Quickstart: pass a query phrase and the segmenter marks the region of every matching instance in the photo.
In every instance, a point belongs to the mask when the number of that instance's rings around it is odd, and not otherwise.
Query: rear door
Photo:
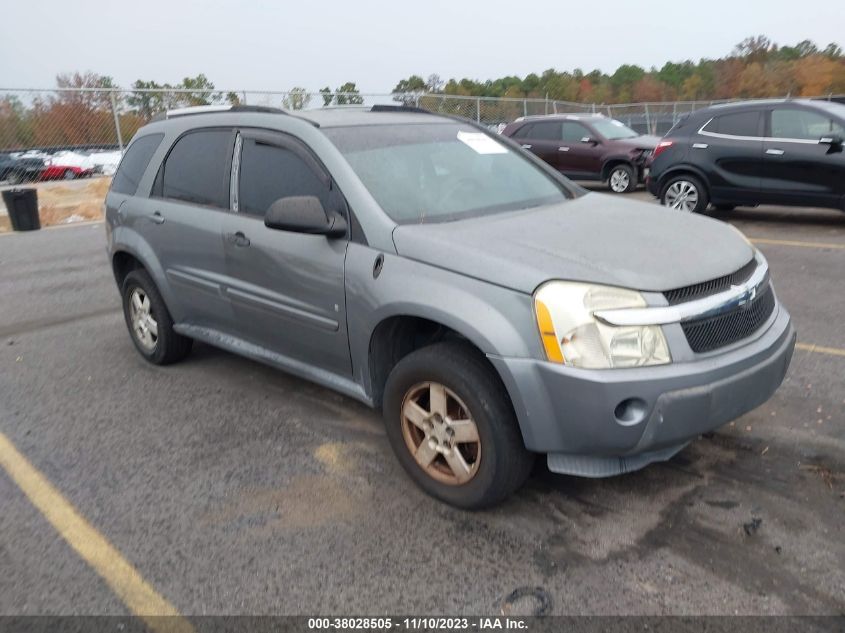
[[[715,201],[724,200],[736,203],[741,202],[756,203],[759,197],[763,162],[763,116],[760,109],[730,112],[713,117],[691,137],[691,147],[688,157],[689,162],[697,166],[707,175],[711,196]]]
[[[172,290],[174,319],[188,324],[222,331],[230,321],[231,308],[221,289],[225,271],[221,233],[224,221],[229,212],[229,187],[231,160],[235,136],[234,130],[227,128],[208,128],[190,131],[183,135],[173,144],[158,172],[151,196],[130,209],[131,221],[155,252]]]
[[[237,194],[232,204],[235,211],[226,218],[223,230],[227,280],[226,293],[232,304],[235,322],[233,326],[243,338],[274,352],[345,377],[351,376],[351,362],[347,337],[344,268],[348,240],[270,229],[264,225],[264,213],[278,199],[289,196],[317,196],[327,211],[337,211],[348,218],[345,202],[331,179],[311,152],[297,139],[279,132],[242,130],[236,145],[233,183],[237,183]]]
[[[529,150],[547,163],[560,171],[564,171],[564,164],[561,156],[570,150],[562,142],[562,121],[556,121],[537,121],[527,124],[527,129],[524,134],[516,138],[524,148]]]
[[[768,112],[767,137],[764,142],[764,155],[765,165],[762,182],[762,202],[828,206],[839,207],[845,192],[845,157],[842,146],[820,141],[834,136],[845,137],[845,126],[820,111],[795,106],[774,108]]]

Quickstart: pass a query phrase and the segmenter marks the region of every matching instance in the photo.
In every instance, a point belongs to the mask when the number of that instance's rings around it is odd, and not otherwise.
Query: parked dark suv
[[[652,136],[641,135],[620,122],[598,114],[559,114],[555,115],[520,118],[507,126],[501,133],[513,139],[565,175],[573,179],[605,181],[613,193],[629,193],[644,179],[647,162],[660,139]]]
[[[845,210],[845,155],[842,150],[845,133],[845,105],[823,101],[797,100],[766,100],[715,106],[694,112],[674,127],[660,143],[655,152],[647,185],[650,192],[659,198],[663,204],[682,211],[704,212],[710,204],[721,210],[730,210],[739,205],[772,204],[829,207]]]

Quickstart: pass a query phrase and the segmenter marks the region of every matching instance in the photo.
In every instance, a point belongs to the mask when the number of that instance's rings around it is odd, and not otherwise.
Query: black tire
[[[134,270],[127,275],[122,286],[123,310],[126,324],[131,338],[136,348],[147,361],[159,365],[165,365],[177,362],[185,358],[190,352],[193,340],[178,334],[173,330],[173,321],[155,284],[145,270]],[[150,308],[149,312],[157,324],[157,335],[152,349],[145,346],[133,326],[130,306],[133,294],[137,288],[149,299]]]
[[[383,414],[390,443],[399,461],[410,476],[422,489],[437,499],[462,509],[478,509],[499,503],[519,488],[530,474],[535,455],[525,448],[512,406],[500,378],[476,349],[467,344],[456,342],[442,342],[412,352],[396,365],[387,379],[383,404]],[[477,428],[480,452],[475,473],[466,483],[450,484],[439,481],[427,473],[412,455],[404,434],[402,409],[406,396],[426,382],[441,383],[464,403]]]
[[[659,196],[661,204],[668,207],[672,205],[667,200],[667,196],[672,196],[673,188],[676,184],[685,184],[691,186],[696,192],[695,204],[689,208],[675,207],[681,210],[696,213],[705,213],[708,208],[709,202],[709,193],[704,185],[699,178],[688,174],[681,174],[670,177],[663,185]]]
[[[624,194],[629,193],[635,190],[638,184],[636,172],[629,164],[619,164],[613,166],[608,174],[608,187],[612,193]]]

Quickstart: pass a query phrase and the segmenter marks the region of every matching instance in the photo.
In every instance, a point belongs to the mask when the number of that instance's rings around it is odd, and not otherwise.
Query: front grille
[[[667,291],[663,293],[669,305],[673,305],[702,298],[708,296],[719,293],[745,281],[751,276],[758,265],[756,259],[753,259],[744,266],[732,274],[693,285]]]
[[[707,352],[726,346],[749,336],[761,327],[773,312],[775,305],[775,298],[771,287],[768,283],[753,300],[726,313],[711,317],[687,321],[681,324],[691,349],[697,353]]]

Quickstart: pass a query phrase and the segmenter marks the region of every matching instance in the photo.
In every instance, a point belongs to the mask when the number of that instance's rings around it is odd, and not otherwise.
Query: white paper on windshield
[[[485,134],[481,133],[458,131],[457,138],[479,154],[504,154],[508,152],[507,148]]]

